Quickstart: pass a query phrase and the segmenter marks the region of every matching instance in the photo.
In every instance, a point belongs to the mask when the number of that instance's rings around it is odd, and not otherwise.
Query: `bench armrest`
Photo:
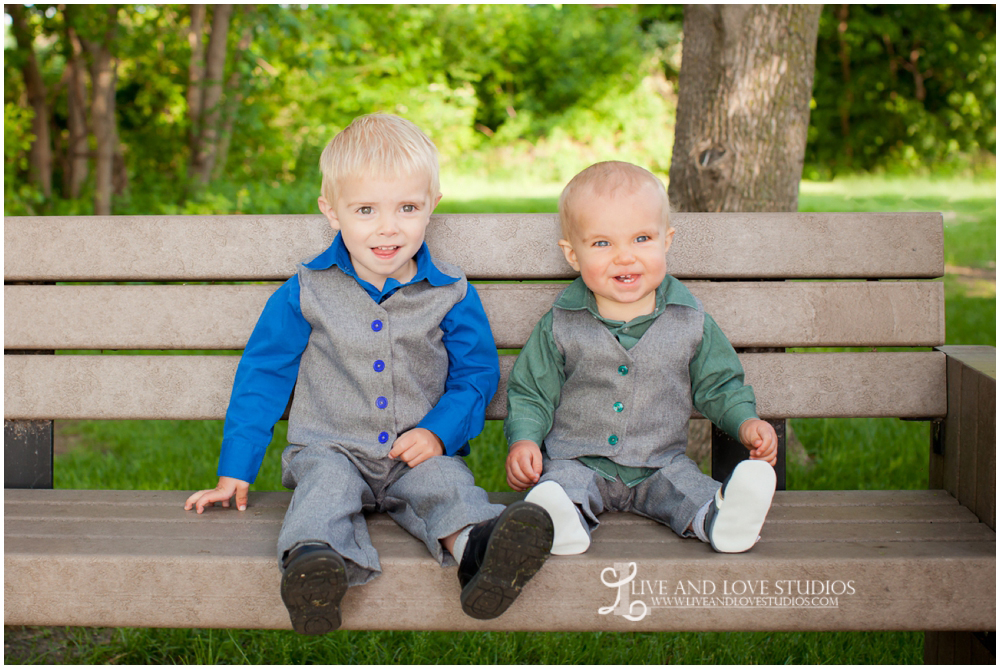
[[[991,528],[995,530],[996,500],[996,348],[987,346],[942,346],[936,348],[947,355],[947,417],[933,427],[929,477],[929,488],[946,490]]]

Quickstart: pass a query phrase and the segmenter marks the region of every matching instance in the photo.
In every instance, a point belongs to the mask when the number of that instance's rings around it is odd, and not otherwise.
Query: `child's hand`
[[[530,440],[520,440],[511,445],[506,463],[507,483],[514,491],[523,492],[538,482],[542,472],[542,456],[539,446]]]
[[[444,455],[444,446],[440,439],[432,432],[423,428],[414,428],[399,436],[395,441],[389,453],[389,459],[400,459],[412,468],[432,457]]]
[[[777,458],[777,436],[771,423],[758,419],[745,420],[740,426],[739,435],[741,443],[750,450],[750,460],[763,460],[774,466]]]
[[[235,494],[237,506],[241,512],[247,508],[248,499],[249,483],[238,479],[221,476],[215,489],[198,491],[190,496],[185,503],[185,511],[195,508],[198,514],[202,514],[205,507],[221,501],[223,506],[229,508],[231,499]]]

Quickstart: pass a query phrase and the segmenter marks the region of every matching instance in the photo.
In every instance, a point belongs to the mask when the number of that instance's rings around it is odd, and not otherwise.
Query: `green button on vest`
[[[625,365],[621,365],[618,369],[619,374],[623,375],[623,376],[628,374],[629,370],[629,368]]]
[[[618,437],[615,435],[611,435],[608,440],[609,444],[612,445],[616,445],[618,442]]]
[[[613,407],[616,412],[621,412],[623,411],[624,407],[623,403],[619,402],[615,402],[617,403],[614,403]]]

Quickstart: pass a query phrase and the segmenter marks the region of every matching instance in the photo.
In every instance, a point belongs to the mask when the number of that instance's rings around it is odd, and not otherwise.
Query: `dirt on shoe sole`
[[[501,515],[489,539],[484,559],[479,571],[462,590],[461,599],[463,611],[471,617],[478,619],[493,619],[504,613],[518,596],[522,588],[539,570],[549,556],[553,537],[553,527],[549,515],[539,506],[524,502],[518,502],[509,506]]]
[[[281,596],[288,611],[293,628],[297,633],[307,635],[321,635],[339,628],[341,623],[340,603],[348,587],[346,568],[342,559],[334,553],[325,551],[320,554],[311,554],[291,563],[283,575],[281,587]]]

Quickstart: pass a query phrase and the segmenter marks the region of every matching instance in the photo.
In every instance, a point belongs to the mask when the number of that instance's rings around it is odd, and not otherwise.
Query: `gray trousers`
[[[700,471],[696,463],[679,450],[667,464],[641,483],[629,489],[621,480],[609,481],[600,474],[576,460],[553,460],[543,455],[543,474],[538,483],[551,480],[560,484],[570,498],[579,508],[586,522],[588,532],[592,532],[600,524],[597,515],[607,510],[633,513],[650,518],[668,526],[679,536],[695,536],[687,530],[700,508],[714,497],[721,484]]]
[[[360,459],[333,446],[311,446],[289,445],[282,454],[282,484],[294,490],[278,539],[277,552],[280,561],[295,545],[314,542],[328,543],[345,560],[349,585],[365,584],[381,572],[378,555],[370,540],[365,513],[386,512],[404,529],[422,541],[441,566],[453,566],[456,562],[443,547],[440,540],[468,526],[498,516],[506,507],[490,503],[486,492],[475,485],[472,473],[460,457],[436,456],[412,468],[401,461]]]

